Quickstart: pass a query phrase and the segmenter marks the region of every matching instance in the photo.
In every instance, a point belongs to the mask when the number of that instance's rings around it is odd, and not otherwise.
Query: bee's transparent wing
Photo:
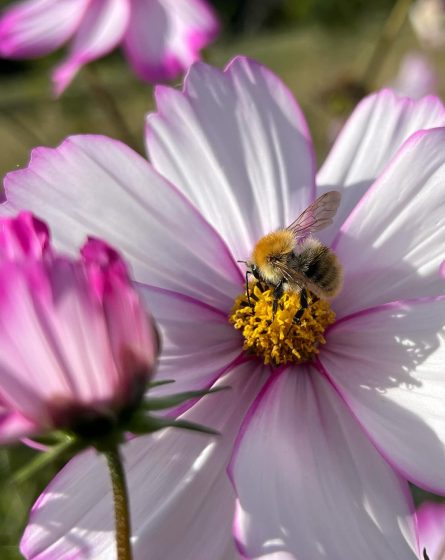
[[[282,262],[275,262],[274,266],[279,270],[283,277],[289,285],[302,289],[306,287],[310,283],[304,274]]]
[[[338,191],[329,191],[318,198],[291,224],[287,227],[294,235],[298,239],[307,237],[312,233],[323,229],[331,225],[340,203],[341,195]]]

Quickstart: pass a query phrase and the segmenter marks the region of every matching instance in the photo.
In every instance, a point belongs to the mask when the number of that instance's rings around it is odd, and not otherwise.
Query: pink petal
[[[429,94],[436,94],[438,87],[438,76],[435,69],[426,56],[419,52],[412,52],[405,55],[401,61],[398,73],[391,86],[398,94],[417,99]]]
[[[7,410],[0,406],[0,442],[3,444],[14,443],[23,438],[30,437],[39,433],[40,426],[34,422],[33,422],[20,413],[15,411],[13,412]]]
[[[125,466],[128,477],[133,528],[135,560],[146,560],[148,550],[150,560],[193,560],[201,559],[224,560],[235,557],[231,543],[231,526],[234,504],[234,493],[226,476],[225,470],[242,417],[260,388],[264,378],[251,362],[236,369],[224,379],[222,383],[232,385],[232,390],[205,397],[184,416],[189,420],[206,424],[220,430],[222,435],[214,438],[205,435],[169,429],[152,436],[135,439],[124,447]],[[77,559],[109,560],[114,551],[113,517],[108,478],[100,459],[90,452],[73,460],[53,481],[35,505],[21,544],[22,552],[27,559],[49,560],[77,555]]]
[[[437,503],[427,502],[421,505],[417,512],[417,517],[420,546],[420,550],[426,549],[430,560],[443,560],[445,555],[445,505]]]
[[[108,403],[114,400],[116,394],[123,384],[110,348],[106,323],[102,308],[93,297],[83,270],[77,264],[58,257],[48,267],[38,262],[19,265],[4,262],[0,264],[0,373],[2,381],[0,391],[1,398],[10,409],[17,410],[44,428],[52,423],[51,411],[63,403],[85,404]]]
[[[130,0],[89,0],[88,8],[79,24],[79,28],[72,43],[68,57],[54,71],[53,78],[55,94],[60,95],[69,84],[77,72],[83,65],[107,54],[117,46],[121,40],[127,27],[130,15]]]
[[[186,391],[209,388],[242,354],[242,344],[239,333],[230,325],[226,314],[199,301],[182,295],[157,288],[140,286],[139,292],[156,319],[160,329],[161,347],[161,354],[155,380],[166,379],[174,379],[176,383],[159,387],[149,393],[156,396]]]
[[[154,371],[159,351],[157,335],[149,309],[144,307],[135,291],[124,262],[118,253],[102,241],[95,239],[89,239],[82,249],[82,257],[86,267],[91,289],[98,299],[106,324],[107,336],[115,363],[119,365],[119,375],[121,379],[121,392],[128,391],[134,391],[135,376],[140,379],[144,387],[147,379]],[[127,396],[123,396],[124,402],[127,402]]]
[[[327,343],[322,352],[320,360],[331,378],[366,431],[384,455],[404,476],[418,485],[445,494],[445,370],[445,297],[413,301],[404,301],[385,305],[357,314],[335,324],[327,334]]]
[[[340,317],[356,311],[395,300],[442,294],[444,290],[444,283],[439,270],[444,259],[445,235],[445,200],[443,188],[445,180],[445,128],[420,132],[409,139],[381,176],[363,198],[343,225],[333,245],[344,267],[345,279],[342,291],[334,301],[334,306]]]
[[[103,238],[119,250],[129,262],[136,280],[193,296],[228,312],[240,288],[242,277],[225,244],[194,208],[142,158],[120,142],[99,136],[77,136],[68,139],[56,149],[40,148],[34,150],[28,168],[8,174],[5,180],[7,199],[5,213],[22,208],[31,209],[50,224],[55,240],[71,252],[82,243],[88,234]]]
[[[261,65],[240,56],[230,63],[224,72],[201,63],[194,64],[186,78],[183,92],[163,87],[156,90],[158,113],[149,116],[147,122],[147,142],[150,158],[157,170],[179,187],[201,211],[206,218],[218,231],[232,249],[237,259],[244,259],[249,256],[256,241],[266,233],[290,224],[307,205],[314,195],[314,161],[312,145],[306,123],[299,107],[290,92],[274,74]]]
[[[69,39],[76,29],[88,5],[88,0],[27,0],[14,4],[6,10],[0,21],[0,56],[7,58],[35,58],[49,53],[57,49]]]
[[[415,559],[416,541],[411,502],[407,485],[387,464],[364,435],[349,411],[328,382],[313,370],[301,367],[290,369],[274,377],[253,405],[243,427],[231,465],[231,471],[238,498],[234,529],[241,553],[249,558],[274,558],[310,560],[343,560],[347,558],[364,560]]]
[[[355,110],[347,122],[316,178],[320,192],[336,189],[341,191],[343,196],[335,224],[319,235],[323,241],[330,242],[340,226],[369,187],[378,177],[403,143],[416,131],[445,125],[445,111],[440,99],[433,97],[427,97],[419,101],[401,97],[389,90],[383,90],[364,99]]]
[[[200,58],[200,50],[206,46],[215,36],[218,30],[218,24],[215,16],[209,6],[202,0],[132,0],[131,17],[125,39],[124,46],[128,57],[136,73],[142,79],[151,82],[161,81],[174,78]]]
[[[9,218],[3,218],[0,222],[0,257],[13,261],[25,258],[35,258],[40,259],[44,256],[48,256],[51,252],[50,245],[50,237],[48,229],[45,223],[41,221],[28,212],[21,212],[18,216]]]

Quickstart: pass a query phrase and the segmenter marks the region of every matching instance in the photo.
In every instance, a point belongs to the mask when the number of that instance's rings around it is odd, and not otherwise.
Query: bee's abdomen
[[[314,239],[310,239],[304,244],[301,252],[295,256],[296,263],[299,270],[307,279],[311,286],[314,293],[323,297],[331,297],[337,294],[341,287],[342,281],[342,268],[335,253]]]

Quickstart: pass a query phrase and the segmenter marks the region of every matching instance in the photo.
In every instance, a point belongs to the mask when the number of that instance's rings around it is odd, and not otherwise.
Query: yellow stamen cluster
[[[273,316],[273,290],[259,282],[249,283],[250,306],[246,292],[242,294],[236,299],[229,320],[236,329],[240,330],[244,338],[244,350],[257,355],[267,364],[275,366],[291,363],[301,363],[311,360],[319,351],[319,345],[325,343],[324,333],[327,326],[333,323],[335,319],[335,315],[327,301],[319,299],[310,293],[308,295],[308,305],[299,321],[294,323],[295,314],[301,309],[300,294],[292,292],[287,292],[280,298],[275,316]]]

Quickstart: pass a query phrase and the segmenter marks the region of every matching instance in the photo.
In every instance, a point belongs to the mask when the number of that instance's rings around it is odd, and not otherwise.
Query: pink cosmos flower
[[[176,77],[193,62],[199,58],[199,53],[215,36],[218,30],[217,18],[204,0],[25,0],[6,9],[0,23],[0,56],[15,59],[40,57],[54,51],[72,39],[68,56],[53,72],[53,82],[56,96],[62,93],[82,66],[107,54],[122,43],[126,55],[135,73],[143,80],[151,82],[163,81]]]
[[[82,247],[80,259],[76,260],[55,254],[50,245],[48,231],[45,225],[28,213],[22,213],[17,217],[0,219],[0,443],[6,443],[17,439],[41,434],[53,429],[66,428],[77,431],[99,419],[116,419],[140,400],[157,356],[155,333],[148,323],[145,312],[130,282],[125,265],[117,253],[101,241],[91,239]]]
[[[417,512],[417,518],[419,534],[420,547],[423,551],[425,547],[430,560],[445,560],[445,505],[440,503],[424,502],[419,508]]]
[[[218,429],[223,435],[215,440],[168,431],[131,441],[124,449],[134,524],[133,542],[136,559],[225,560],[241,557],[310,560],[357,558],[362,560],[415,559],[418,553],[412,503],[406,480],[445,493],[445,409],[444,281],[440,273],[445,251],[445,109],[437,98],[410,101],[387,91],[366,98],[353,113],[317,176],[312,142],[302,112],[285,85],[264,66],[238,57],[223,71],[198,63],[190,69],[182,91],[159,86],[156,92],[158,112],[148,117],[146,141],[152,165],[120,142],[97,136],[74,136],[55,149],[35,149],[29,166],[6,176],[4,214],[27,206],[50,222],[60,246],[73,251],[87,232],[108,239],[127,255],[141,291],[160,326],[164,343],[159,369],[160,378],[174,378],[180,390],[205,388],[222,382],[233,389],[171,413]],[[324,334],[326,341],[313,361],[272,368],[243,350],[243,338],[228,321],[234,301],[244,290],[244,266],[235,261],[248,258],[258,238],[293,221],[319,194],[336,188],[343,196],[334,224],[320,234],[320,240],[333,247],[344,268],[344,290],[331,302],[337,318]],[[93,453],[88,452],[68,463],[35,504],[20,547],[27,559],[81,558],[111,559],[113,547],[109,483]]]
[[[406,55],[402,60],[400,64],[399,71],[391,86],[395,91],[402,95],[415,99],[419,99],[424,96],[430,94],[437,93],[438,83],[437,73],[432,65],[425,56],[420,53],[413,52]]]

